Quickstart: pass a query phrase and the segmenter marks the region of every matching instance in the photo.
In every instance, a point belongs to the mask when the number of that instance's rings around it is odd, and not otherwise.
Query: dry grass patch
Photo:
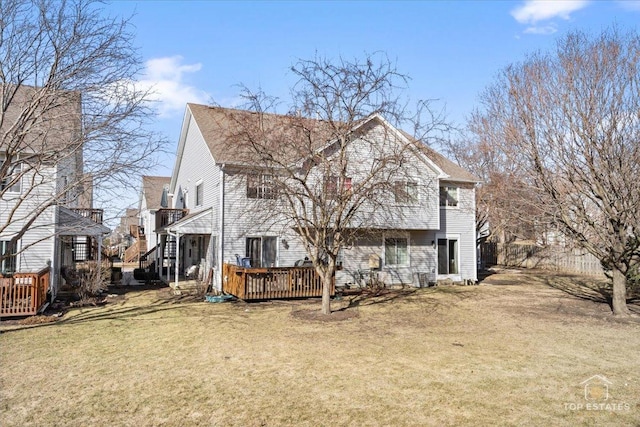
[[[447,286],[366,298],[351,297],[335,302],[333,308],[358,315],[341,321],[321,322],[296,318],[292,313],[319,308],[319,301],[214,304],[177,301],[162,289],[127,294],[121,301],[98,308],[72,310],[55,324],[5,326],[0,341],[0,424],[4,426],[166,425],[171,426],[213,426],[352,425],[356,426],[473,425],[636,425],[640,418],[638,362],[640,351],[640,324],[634,321],[615,321],[604,304],[579,298],[549,286],[541,276],[518,273],[516,280],[503,275],[490,276],[494,282],[512,282],[472,287]],[[608,401],[628,404],[628,410],[599,410],[571,409],[572,405],[585,404],[582,382],[597,373],[611,381]]]

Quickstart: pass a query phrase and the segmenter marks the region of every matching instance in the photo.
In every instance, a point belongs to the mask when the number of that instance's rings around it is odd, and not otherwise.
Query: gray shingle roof
[[[12,147],[12,151],[17,151],[27,153],[49,153],[66,149],[75,150],[81,143],[81,97],[79,93],[67,91],[54,91],[47,89],[25,86],[16,87],[12,85],[0,85],[0,95],[2,120],[0,126],[0,148]]]
[[[254,164],[249,158],[255,155],[251,148],[251,143],[244,135],[249,133],[245,128],[263,127],[259,134],[267,139],[272,128],[276,137],[272,143],[275,148],[274,152],[291,159],[302,158],[310,154],[308,150],[320,148],[334,138],[331,125],[323,121],[285,115],[267,114],[260,114],[243,110],[214,107],[189,103],[188,106],[216,162],[221,163]],[[431,160],[453,181],[480,182],[479,178],[459,166],[422,142],[416,140],[404,131],[400,130],[403,135],[411,141]],[[286,139],[305,138],[305,131],[315,132],[313,146],[304,147],[304,150],[293,151],[293,146],[298,144],[286,144]]]
[[[142,191],[146,201],[147,209],[160,209],[161,207],[162,194],[165,187],[168,187],[171,179],[170,177],[156,176],[142,176]]]

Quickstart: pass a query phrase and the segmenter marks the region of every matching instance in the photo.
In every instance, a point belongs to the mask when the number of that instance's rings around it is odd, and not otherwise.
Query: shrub
[[[97,295],[108,288],[110,276],[110,268],[103,266],[99,266],[95,263],[88,263],[84,268],[77,271],[77,292],[82,301]]]

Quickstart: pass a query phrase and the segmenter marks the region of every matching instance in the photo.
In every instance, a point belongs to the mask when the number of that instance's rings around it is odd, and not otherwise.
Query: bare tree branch
[[[561,39],[554,53],[533,55],[523,63],[507,67],[492,86],[482,96],[484,110],[474,116],[472,123],[479,140],[493,143],[490,151],[517,168],[513,176],[522,188],[518,202],[525,211],[533,213],[537,222],[547,228],[556,227],[575,244],[596,256],[613,276],[612,308],[615,314],[625,315],[629,313],[626,304],[625,276],[638,265],[640,255],[640,179],[640,53],[640,37],[635,33],[622,34],[615,27],[593,38],[577,31]]]
[[[155,165],[157,153],[163,150],[166,141],[149,130],[147,126],[153,114],[147,99],[147,92],[136,87],[135,78],[141,68],[141,60],[131,42],[133,38],[131,23],[125,19],[105,17],[99,2],[80,0],[1,0],[0,5],[0,183],[0,234],[11,235],[16,242],[36,223],[44,221],[44,214],[51,206],[88,207],[96,197],[96,202],[109,203],[128,189],[136,177]]]
[[[297,233],[323,282],[323,313],[330,313],[330,286],[336,272],[340,250],[368,229],[379,229],[403,223],[399,210],[390,208],[409,183],[417,181],[427,168],[426,163],[418,162],[424,143],[396,129],[427,129],[429,137],[449,129],[440,113],[433,113],[428,102],[420,103],[418,113],[411,113],[398,93],[406,88],[408,77],[400,73],[384,54],[373,54],[362,60],[348,61],[341,58],[334,62],[320,57],[310,60],[301,60],[290,69],[298,80],[291,92],[292,99],[286,116],[273,114],[278,101],[259,90],[254,92],[243,86],[242,95],[248,104],[242,106],[253,113],[240,114],[236,109],[228,113],[227,122],[232,123],[233,135],[228,136],[228,141],[235,141],[234,147],[246,147],[236,152],[238,161],[247,166],[243,173],[256,176],[248,179],[268,179],[268,196],[256,201],[256,208],[248,210],[247,215],[254,215],[253,223],[292,229]],[[414,191],[428,191],[426,184]],[[404,209],[405,215],[411,215],[411,209]],[[437,200],[436,194],[425,196]]]

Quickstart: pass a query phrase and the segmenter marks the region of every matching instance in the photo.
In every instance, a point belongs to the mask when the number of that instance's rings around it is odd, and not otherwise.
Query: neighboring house
[[[169,208],[171,197],[168,195],[169,191],[170,177],[154,176],[143,176],[139,202],[139,218],[138,222],[139,230],[139,236],[146,241],[144,250],[140,249],[149,262],[155,260],[158,266],[160,257],[156,249],[159,242],[159,238],[155,231],[156,227],[156,215],[158,210]]]
[[[138,235],[139,211],[138,209],[128,208],[125,211],[125,215],[120,218],[120,222],[113,231],[109,237],[110,242],[110,255],[116,255],[123,260],[126,250],[135,244]],[[142,246],[146,252],[146,243]]]
[[[92,208],[92,180],[83,174],[81,123],[81,102],[79,94],[72,92],[62,92],[55,100],[55,107],[47,106],[45,112],[29,117],[27,109],[34,106],[33,97],[42,96],[37,88],[21,86],[8,103],[2,105],[2,118],[0,130],[0,164],[2,168],[0,188],[0,250],[11,255],[1,261],[0,273],[5,276],[11,276],[17,273],[34,273],[49,267],[49,288],[50,298],[54,298],[62,282],[61,267],[99,257],[97,247],[109,229],[101,225],[102,219],[102,210]],[[21,129],[21,136],[14,130]]]
[[[238,124],[250,112],[193,104],[188,104],[186,110],[168,193],[174,196],[172,208],[158,211],[158,215],[171,214],[174,218],[165,217],[163,225],[155,228],[163,240],[173,238],[178,241],[174,256],[166,258],[169,262],[178,261],[176,271],[180,274],[193,265],[199,266],[202,277],[212,277],[213,287],[220,290],[224,279],[221,267],[223,263],[236,263],[237,257],[248,258],[253,267],[292,266],[306,255],[302,245],[293,229],[256,220],[268,212],[260,212],[260,199],[273,199],[269,189],[268,177],[256,173],[257,168],[238,160],[238,143],[227,138],[230,114]],[[366,223],[361,236],[343,250],[340,259],[342,267],[336,278],[336,284],[357,283],[374,268],[379,279],[388,284],[404,284],[423,285],[430,281],[449,279],[456,281],[477,280],[475,209],[475,189],[477,178],[422,143],[418,143],[421,148],[413,160],[419,172],[414,181],[404,183],[402,196],[391,202],[391,216]],[[360,125],[382,138],[391,131],[399,141],[409,142],[412,138],[393,127],[379,116],[372,116]],[[351,142],[353,150],[361,155],[365,165],[368,153],[364,145],[355,140]],[[271,115],[269,120],[284,120],[284,116]]]

